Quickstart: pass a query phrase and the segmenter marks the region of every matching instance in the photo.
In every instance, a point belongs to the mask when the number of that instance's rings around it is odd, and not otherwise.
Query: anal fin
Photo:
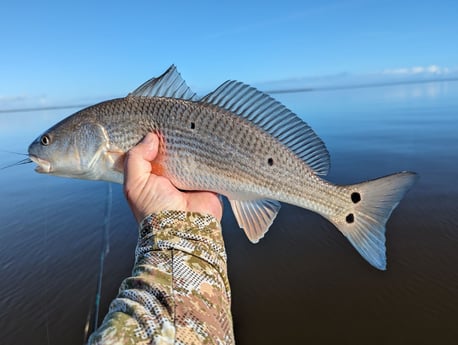
[[[230,203],[236,219],[240,227],[243,228],[247,236],[251,242],[256,243],[265,235],[276,216],[281,206],[278,201],[266,199],[248,200],[233,200],[229,199]]]

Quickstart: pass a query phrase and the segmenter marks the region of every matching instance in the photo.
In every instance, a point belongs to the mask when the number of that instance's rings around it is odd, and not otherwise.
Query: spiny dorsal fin
[[[266,199],[259,199],[257,200],[229,200],[233,211],[240,228],[244,229],[247,236],[252,243],[257,243],[265,235],[276,216],[281,206],[278,201]]]
[[[252,87],[237,81],[227,81],[215,90],[200,100],[205,103],[215,105],[238,115],[244,118],[258,126],[268,133],[276,138],[307,163],[310,168],[314,170],[316,174],[325,175],[329,172],[330,158],[324,143],[308,125],[295,114],[280,103],[268,95]]]
[[[198,99],[196,95],[187,85],[177,70],[175,65],[171,65],[160,77],[150,79],[127,96],[162,97],[174,98],[194,101]]]

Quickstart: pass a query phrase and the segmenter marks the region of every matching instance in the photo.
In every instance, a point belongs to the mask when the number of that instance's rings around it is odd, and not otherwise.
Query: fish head
[[[52,127],[36,138],[29,146],[28,151],[30,159],[37,164],[36,171],[40,173],[73,178],[96,180],[98,179],[113,180],[105,178],[108,163],[106,158],[109,147],[109,140],[105,129],[102,125],[91,119],[75,114]]]

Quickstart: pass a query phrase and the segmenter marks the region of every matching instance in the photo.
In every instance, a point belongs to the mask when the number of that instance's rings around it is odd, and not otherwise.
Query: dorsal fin
[[[177,70],[175,65],[171,65],[161,76],[149,80],[128,95],[128,96],[163,97],[174,98],[194,101],[198,99],[197,95],[189,88]]]
[[[329,172],[330,160],[329,154],[323,142],[309,126],[295,114],[280,103],[268,95],[252,87],[237,81],[227,81],[214,91],[201,99],[201,102],[209,104],[215,105],[238,115],[244,118],[258,126],[268,133],[276,138],[291,150],[299,157],[304,160],[315,173],[321,175],[325,175]]]

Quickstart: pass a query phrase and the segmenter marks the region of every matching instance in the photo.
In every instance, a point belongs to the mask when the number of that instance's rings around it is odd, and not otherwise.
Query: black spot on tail
[[[273,166],[274,163],[273,158],[269,158],[268,160],[268,164],[269,166]]]
[[[351,213],[347,215],[346,217],[346,221],[349,225],[350,224],[354,222],[354,217],[353,213]]]
[[[361,194],[357,192],[353,192],[351,195],[351,199],[354,204],[355,204],[361,201]]]
[[[191,122],[190,127],[191,129],[195,129],[195,123],[193,122]]]

